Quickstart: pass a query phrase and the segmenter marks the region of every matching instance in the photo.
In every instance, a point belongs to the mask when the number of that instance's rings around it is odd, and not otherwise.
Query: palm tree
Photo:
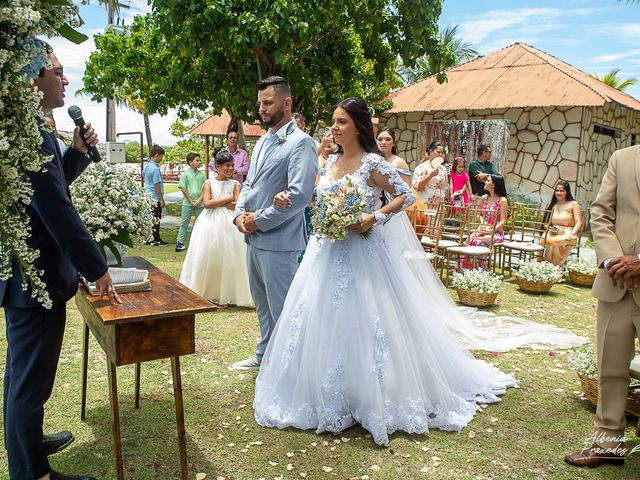
[[[458,35],[458,25],[445,27],[440,33],[440,39],[443,46],[452,54],[453,60],[452,64],[444,65],[437,64],[428,56],[423,56],[418,59],[413,67],[409,67],[399,66],[398,73],[403,80],[405,84],[410,84],[429,76],[441,73],[447,68],[466,62],[475,58],[479,55],[471,43],[463,41]]]
[[[627,88],[637,83],[638,79],[632,77],[624,80],[619,77],[620,68],[616,68],[602,76],[595,73],[590,74],[590,76],[602,82],[603,83],[620,91],[623,91]]]

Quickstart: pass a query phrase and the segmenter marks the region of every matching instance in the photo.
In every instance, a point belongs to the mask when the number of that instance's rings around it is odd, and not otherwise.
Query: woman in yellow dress
[[[544,259],[556,265],[564,265],[568,258],[572,249],[577,245],[578,235],[582,229],[582,221],[580,207],[578,203],[571,194],[570,186],[567,181],[561,180],[556,184],[554,195],[547,208],[547,216],[551,216],[551,221],[545,244]]]

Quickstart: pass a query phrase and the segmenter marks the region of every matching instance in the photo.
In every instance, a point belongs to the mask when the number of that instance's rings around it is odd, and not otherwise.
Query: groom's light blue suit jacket
[[[246,212],[254,212],[258,231],[244,238],[249,245],[260,249],[274,251],[294,251],[306,249],[307,237],[303,211],[310,201],[313,193],[317,171],[317,150],[313,139],[297,127],[293,120],[286,129],[286,140],[274,143],[267,148],[259,165],[257,157],[267,136],[263,135],[255,145],[249,171],[241,191],[234,214],[234,218]],[[291,208],[277,209],[273,204],[274,195],[282,191],[287,191],[292,204]]]

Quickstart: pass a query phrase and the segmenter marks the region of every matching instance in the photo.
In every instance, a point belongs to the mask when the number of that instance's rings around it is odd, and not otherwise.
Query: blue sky
[[[587,73],[603,74],[614,68],[621,68],[621,77],[640,77],[640,2],[632,3],[614,0],[529,0],[445,0],[439,23],[443,25],[459,25],[459,33],[467,41],[473,44],[480,54],[486,54],[519,41],[524,42],[555,56]],[[82,87],[82,78],[85,63],[94,46],[91,40],[77,47],[62,39],[56,38],[51,41],[71,83],[67,91],[66,105],[77,104],[82,108],[85,118],[96,126],[101,139],[105,136],[105,106],[82,98],[75,98],[74,92]],[[107,21],[106,10],[96,4],[81,7],[81,16],[86,23],[81,30],[90,35],[101,32]],[[151,116],[151,128],[156,142],[166,145],[175,143],[176,139],[169,134],[169,127],[175,118],[175,112],[171,111],[166,117]],[[124,109],[117,109],[117,131],[143,130],[142,118],[134,112]],[[149,11],[145,0],[122,0],[131,9],[122,9],[121,14],[127,24],[131,22],[131,16]],[[59,129],[66,130],[72,129],[72,122],[62,109],[55,112]],[[627,93],[640,100],[640,83],[628,88]]]

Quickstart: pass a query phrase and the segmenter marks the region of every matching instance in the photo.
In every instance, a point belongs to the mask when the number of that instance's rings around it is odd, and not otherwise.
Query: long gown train
[[[588,341],[586,337],[578,336],[569,330],[551,324],[536,322],[512,316],[500,316],[470,307],[457,307],[442,284],[430,262],[425,258],[423,249],[407,216],[399,214],[391,218],[384,226],[385,237],[392,251],[399,253],[409,267],[414,279],[412,290],[414,296],[428,296],[431,315],[441,318],[444,323],[462,344],[468,348],[496,352],[501,352],[524,347],[535,349],[553,349],[572,348]]]

